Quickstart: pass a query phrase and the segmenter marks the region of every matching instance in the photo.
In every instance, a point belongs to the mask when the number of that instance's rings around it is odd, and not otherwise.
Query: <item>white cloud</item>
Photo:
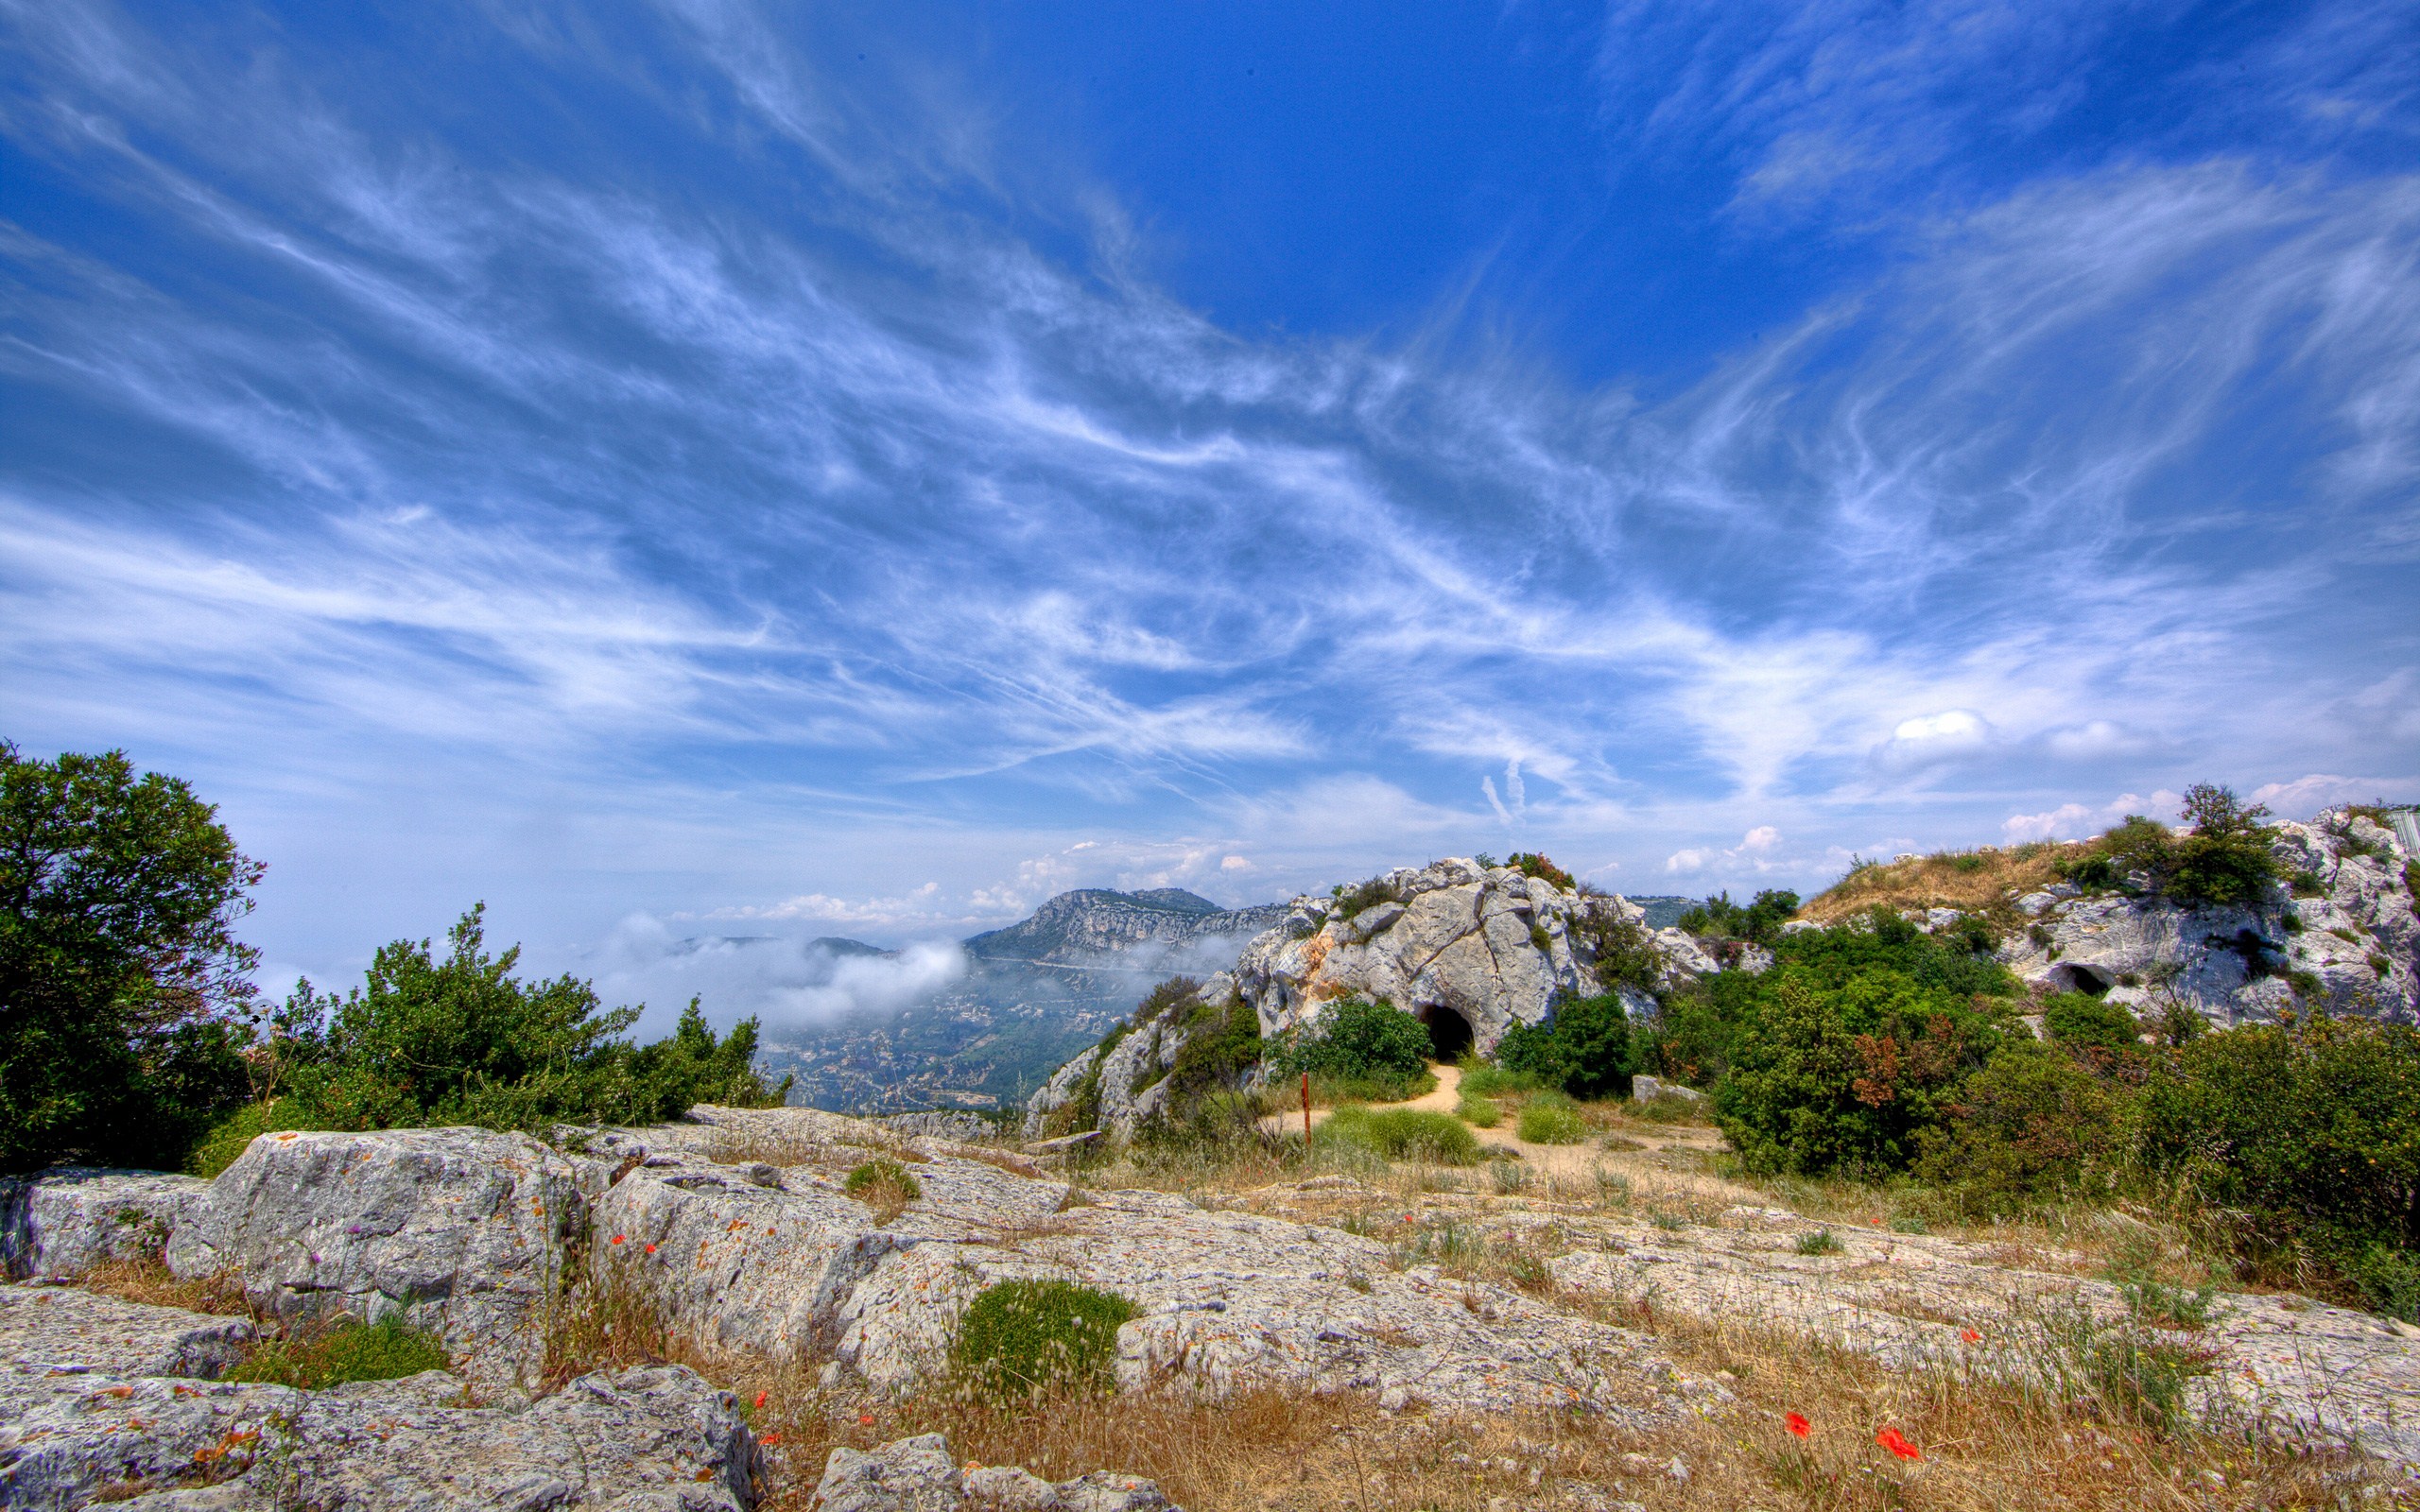
[[[2420,777],[2384,778],[2355,778],[2315,773],[2286,782],[2265,783],[2252,790],[2247,800],[2266,806],[2283,818],[2303,819],[2323,809],[2343,803],[2409,801],[2420,796]]]
[[[2154,792],[2148,800],[2129,792],[2097,806],[2071,801],[2040,813],[2011,816],[2000,826],[2005,842],[2013,844],[2037,840],[2086,838],[2105,831],[2131,815],[2142,815],[2172,824],[2181,813],[2182,795],[2165,789]]]

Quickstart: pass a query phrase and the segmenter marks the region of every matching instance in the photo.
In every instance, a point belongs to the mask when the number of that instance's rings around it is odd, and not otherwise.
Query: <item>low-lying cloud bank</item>
[[[644,1039],[666,1032],[693,994],[711,1023],[723,1027],[748,1016],[757,1017],[768,1039],[821,1028],[856,1012],[893,1012],[963,979],[969,961],[955,942],[922,942],[894,953],[877,953],[846,940],[787,936],[678,936],[659,919],[640,913],[624,919],[600,951],[593,980],[608,1003],[646,1003],[646,1011],[636,1032]]]

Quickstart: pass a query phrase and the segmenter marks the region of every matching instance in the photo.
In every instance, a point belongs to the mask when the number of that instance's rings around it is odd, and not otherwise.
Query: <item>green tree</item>
[[[32,761],[0,741],[0,1168],[26,1169],[61,1158],[172,1167],[216,1118],[243,1100],[249,1083],[239,1051],[248,1039],[254,954],[232,934],[264,868],[241,853],[216,816],[181,779],[136,771],[122,751]]]
[[[2202,782],[2187,789],[2183,805],[2185,816],[2193,821],[2193,831],[2178,843],[2170,889],[2186,902],[2223,905],[2241,905],[2256,902],[2283,873],[2260,821],[2270,814],[2264,805],[2243,805],[2229,788]]]
[[[492,955],[485,950],[483,904],[474,906],[449,931],[447,954],[440,959],[428,940],[396,940],[378,951],[362,986],[338,998],[302,983],[278,1018],[294,1058],[287,1090],[319,1127],[365,1128],[457,1123],[540,1131],[554,1122],[657,1123],[701,1100],[751,1105],[779,1100],[752,1070],[757,1022],[748,1019],[717,1040],[693,1000],[669,1040],[634,1049],[620,1039],[642,1012],[635,1007],[606,1008],[591,985],[568,975],[527,984],[513,976],[520,947]]]
[[[1564,1001],[1544,1024],[1513,1024],[1497,1042],[1496,1059],[1507,1070],[1528,1073],[1578,1097],[1598,1098],[1626,1093],[1632,1074],[1632,1037],[1627,1016],[1618,993]]]
[[[1780,929],[1798,910],[1801,901],[1794,891],[1767,889],[1758,892],[1751,902],[1744,905],[1732,902],[1726,890],[1704,900],[1683,914],[1677,925],[1686,933],[1703,937],[1731,937],[1772,946],[1780,936]]]
[[[1321,1011],[1312,1034],[1297,1040],[1285,1057],[1282,1070],[1339,1078],[1410,1081],[1424,1074],[1431,1047],[1427,1028],[1386,1001],[1354,998],[1333,1002]]]
[[[1919,1129],[1917,1139],[1924,1151],[1917,1170],[1922,1178],[1948,1189],[1962,1208],[1974,1215],[2015,1212],[2031,1203],[2082,1193],[2090,1177],[2116,1173],[2126,1161],[2130,1104],[2125,1095],[2069,1055],[2027,1037],[2012,1036],[1994,1052],[1984,1067],[1967,1078],[1950,1106],[1946,1127]]]

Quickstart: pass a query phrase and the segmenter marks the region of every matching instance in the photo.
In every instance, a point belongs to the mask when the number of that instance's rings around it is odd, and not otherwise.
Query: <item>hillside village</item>
[[[0,1188],[0,1503],[30,1507],[1085,1508],[1922,1505],[2230,1506],[2412,1504],[2420,1480],[2420,1288],[2409,1277],[2409,1128],[2419,936],[2407,840],[2376,810],[2265,827],[2218,809],[2198,829],[1863,865],[1815,900],[1715,898],[1659,928],[1631,901],[1579,886],[1544,856],[1445,859],[1293,900],[1223,972],[1170,979],[1032,1097],[1020,1127],[697,1102],[664,1122],[344,1129],[268,1116],[206,1176],[54,1165]],[[2304,1118],[2290,1171],[2229,1097],[2243,1074],[2263,1108]],[[2394,1169],[2313,1188],[2315,1160],[2386,1160]]]

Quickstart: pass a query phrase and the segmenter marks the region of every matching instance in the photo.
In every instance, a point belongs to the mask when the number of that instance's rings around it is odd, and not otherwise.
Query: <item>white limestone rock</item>
[[[92,1377],[107,1381],[137,1376],[215,1377],[242,1357],[256,1335],[251,1320],[136,1303],[71,1286],[23,1283],[0,1286],[0,1422],[13,1420],[60,1394],[81,1395]]]
[[[2295,896],[2284,886],[2252,906],[2190,908],[2158,895],[2088,894],[2064,884],[2026,894],[2015,902],[2033,922],[2004,941],[1998,955],[2022,978],[2052,989],[2099,991],[2139,1013],[2182,1004],[2221,1025],[2269,1022],[2306,995],[2334,1013],[2420,1022],[2420,919],[2405,880],[2408,858],[2391,831],[2342,810],[2330,810],[2305,823],[2279,824],[2270,832],[2273,849],[2288,872],[2317,885],[2318,896]]]
[[[563,1279],[564,1241],[586,1227],[583,1172],[572,1160],[526,1136],[458,1127],[355,1133],[289,1132],[261,1135],[213,1184],[194,1216],[176,1229],[166,1249],[166,1264],[181,1279],[240,1271],[248,1298],[267,1314],[288,1319],[352,1315],[372,1320],[391,1314],[441,1339],[471,1376],[491,1386],[520,1387],[533,1382],[543,1350],[543,1314]]]
[[[1482,868],[1467,859],[1449,858],[1418,869],[1399,868],[1378,880],[1389,896],[1348,918],[1337,899],[1296,898],[1286,923],[1253,939],[1234,969],[1236,988],[1257,1012],[1264,1036],[1274,1038],[1310,1023],[1327,1002],[1352,996],[1384,999],[1428,1022],[1459,1015],[1479,1053],[1488,1053],[1513,1023],[1541,1022],[1557,996],[1604,991],[1589,939],[1594,926],[1620,919],[1645,932],[1643,910],[1618,897],[1579,894],[1509,868]],[[1651,934],[1666,981],[1720,968],[1677,931]]]
[[[86,1167],[54,1167],[26,1177],[0,1178],[0,1276],[73,1277],[109,1260],[159,1255],[176,1228],[191,1219],[209,1187],[197,1177],[154,1172]]]
[[[310,1392],[281,1386],[140,1377],[114,1382],[94,1377],[0,1430],[0,1505],[63,1512],[107,1499],[137,1512],[306,1507],[331,1512],[420,1512],[432,1508],[475,1507],[537,1512],[743,1512],[759,1497],[756,1448],[733,1399],[679,1366],[590,1374],[522,1410],[459,1405],[464,1382],[444,1372]]]
[[[960,1472],[942,1435],[932,1434],[895,1441],[869,1451],[837,1448],[829,1457],[814,1501],[819,1512],[1180,1512],[1149,1479],[1100,1471],[1055,1485],[1017,1467],[971,1467]]]

